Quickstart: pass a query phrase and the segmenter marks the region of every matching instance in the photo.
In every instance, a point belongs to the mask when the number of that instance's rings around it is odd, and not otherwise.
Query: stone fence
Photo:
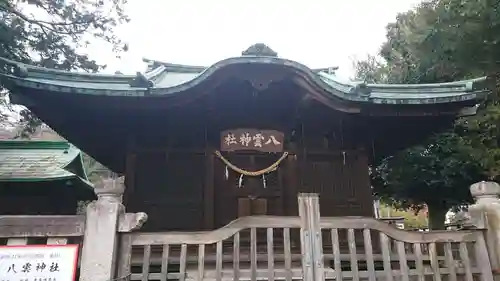
[[[141,233],[137,231],[147,219],[146,213],[127,213],[122,203],[124,188],[123,178],[103,180],[95,189],[98,199],[88,204],[84,215],[70,216],[0,216],[0,238],[8,240],[7,245],[26,245],[28,237],[47,238],[47,244],[66,243],[66,238],[78,238],[82,246],[80,261],[80,281],[138,280],[155,280],[157,274],[162,281],[169,276],[178,276],[179,280],[190,280],[190,263],[193,257],[199,264],[200,252],[191,257],[188,248],[192,246],[209,251],[210,243],[217,244],[213,272],[209,272],[212,265],[208,255],[204,257],[201,275],[194,275],[194,280],[233,280],[233,273],[226,275],[224,266],[226,255],[223,248],[224,240],[235,235],[243,240],[243,229],[251,229],[252,241],[260,236],[259,227],[267,232],[268,243],[265,258],[274,271],[259,267],[261,253],[258,242],[251,242],[247,253],[243,244],[238,245],[242,257],[248,254],[251,269],[248,275],[249,280],[260,280],[259,274],[269,274],[269,279],[280,280],[273,272],[283,271],[283,280],[296,279],[320,281],[332,278],[380,280],[377,276],[382,276],[388,280],[414,280],[428,280],[424,277],[432,277],[436,280],[442,280],[432,271],[436,268],[454,280],[473,280],[492,281],[500,271],[500,185],[493,182],[480,182],[471,186],[470,191],[475,200],[469,211],[474,229],[419,233],[395,229],[375,219],[354,217],[340,217],[328,218],[320,217],[318,196],[314,194],[303,194],[299,196],[299,217],[248,217],[216,231],[184,233]],[[144,261],[142,274],[132,272],[134,264],[132,246],[145,246],[144,259],[151,262],[157,245],[174,250],[175,243],[180,243],[180,270],[185,272],[173,273],[161,263],[161,273],[152,273]],[[286,230],[285,241],[289,244],[284,253],[273,252],[273,228],[278,234],[280,226]],[[356,253],[357,246],[371,244],[375,231],[382,238],[377,245],[370,246],[370,252]],[[344,254],[338,244],[340,230],[347,230],[348,253]],[[299,231],[297,263],[299,267],[294,269],[295,251],[292,231],[294,227]],[[461,267],[452,268],[455,261],[468,261],[467,250],[472,250],[475,262]],[[321,237],[324,230],[332,233],[330,245],[322,245]],[[452,244],[460,244],[459,258],[450,253]],[[270,256],[277,259],[284,258],[285,266],[269,262]],[[430,246],[428,253],[419,253],[422,244]],[[388,239],[394,239],[396,252],[385,246],[391,243]],[[476,244],[475,248],[466,249],[465,242],[472,242]],[[378,270],[377,260],[379,252],[383,268]],[[355,236],[359,231],[363,234],[360,242]],[[350,264],[348,269],[344,269],[344,258]],[[399,268],[392,265],[393,258],[397,261]],[[407,247],[418,251],[407,253]],[[335,266],[325,263],[328,258]],[[275,243],[281,243],[281,239],[275,238]],[[430,262],[429,268],[425,263],[425,259]],[[463,274],[464,278],[457,278],[458,274]],[[353,261],[360,266],[353,267]],[[167,251],[166,264],[169,259]]]

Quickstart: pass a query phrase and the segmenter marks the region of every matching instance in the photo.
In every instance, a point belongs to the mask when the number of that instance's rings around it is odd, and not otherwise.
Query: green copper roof
[[[441,103],[476,99],[487,93],[485,85],[487,77],[459,81],[448,83],[422,84],[367,84],[361,81],[354,82],[350,81],[343,81],[332,73],[336,68],[310,69],[300,63],[279,58],[269,57],[239,57],[223,60],[209,67],[179,65],[145,59],[143,60],[150,64],[151,72],[161,70],[157,75],[151,75],[150,80],[155,85],[151,91],[161,93],[162,89],[180,87],[186,84],[196,84],[196,80],[206,79],[210,74],[223,67],[234,64],[246,64],[251,63],[258,64],[279,65],[293,69],[307,75],[311,82],[326,90],[330,95],[353,101],[367,102],[385,104],[418,104]]]
[[[38,141],[0,141],[0,182],[9,182],[30,181],[34,182],[41,181],[64,180],[74,180],[86,187],[92,188],[94,186],[88,180],[83,167],[82,159],[82,155],[79,149],[66,142]]]
[[[352,102],[374,104],[411,104],[415,105],[472,101],[482,98],[489,92],[486,86],[486,77],[449,83],[429,84],[393,85],[367,84],[361,81],[357,82],[342,81],[328,69],[311,69],[297,62],[272,56],[262,55],[246,55],[230,58],[218,62],[209,67],[172,64],[146,60],[151,66],[145,74],[129,75],[118,74],[110,75],[68,72],[37,67],[2,59],[0,61],[12,66],[12,71],[5,73],[0,73],[0,78],[14,94],[19,88],[29,88],[71,94],[111,96],[119,96],[140,97],[144,96],[155,97],[179,94],[199,86],[203,89],[203,83],[226,68],[231,67],[238,67],[238,73],[244,73],[245,68],[251,65],[281,69],[298,77],[313,89],[317,89],[318,94],[327,99],[339,99]],[[244,74],[240,74],[244,80]]]

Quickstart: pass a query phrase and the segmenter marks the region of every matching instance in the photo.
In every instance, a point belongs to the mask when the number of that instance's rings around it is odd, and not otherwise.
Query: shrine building
[[[143,229],[149,231],[183,230],[188,231],[218,228],[241,216],[258,215],[297,216],[297,194],[301,192],[320,193],[321,216],[373,216],[373,202],[368,171],[371,163],[419,142],[433,133],[448,128],[458,116],[475,114],[479,104],[489,92],[487,77],[438,84],[396,85],[341,81],[334,75],[334,69],[312,69],[300,63],[278,57],[276,52],[263,44],[255,44],[238,56],[222,60],[210,66],[181,65],[149,60],[147,71],[133,75],[110,75],[68,72],[37,67],[2,59],[2,63],[9,66],[8,71],[0,74],[1,81],[11,92],[11,100],[26,107],[64,138],[112,170],[125,176],[126,186],[124,202],[128,212],[146,212],[149,218]]]
[[[82,154],[80,150],[65,141],[50,141],[0,140],[0,215],[71,215],[76,213],[79,201],[95,200],[96,196],[93,191],[93,185],[89,180],[84,170]]]

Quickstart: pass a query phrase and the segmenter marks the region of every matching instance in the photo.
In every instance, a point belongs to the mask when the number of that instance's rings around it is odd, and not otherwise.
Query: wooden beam
[[[85,216],[75,215],[77,216],[0,216],[0,237],[3,238],[26,237],[64,237],[81,236],[84,234],[85,226]]]

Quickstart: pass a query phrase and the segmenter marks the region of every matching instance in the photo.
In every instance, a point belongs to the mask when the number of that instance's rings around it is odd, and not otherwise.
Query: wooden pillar
[[[137,158],[135,153],[128,153],[126,157],[125,183],[126,189],[124,193],[123,203],[125,207],[126,205],[128,208],[131,201],[132,201],[131,198],[134,198],[135,183],[136,163],[136,158]]]
[[[287,156],[286,163],[286,172],[287,178],[285,188],[287,189],[283,192],[286,192],[286,204],[285,208],[286,208],[285,214],[291,216],[298,216],[298,210],[297,205],[295,201],[298,195],[299,189],[299,179],[297,161],[297,154],[291,154]]]
[[[368,216],[373,217],[375,216],[374,209],[374,197],[372,192],[372,188],[370,179],[368,157],[365,150],[361,148],[353,151],[356,161],[354,165],[351,165],[350,177],[354,177],[358,180],[355,181],[357,185],[353,187],[357,190],[356,196],[362,205],[362,216]]]
[[[213,149],[207,149],[205,157],[206,157],[205,170],[205,182],[203,199],[204,201],[204,212],[203,210],[204,218],[204,225],[206,229],[214,229],[214,217],[215,207],[214,202],[215,198],[214,189],[214,162],[215,158]]]

